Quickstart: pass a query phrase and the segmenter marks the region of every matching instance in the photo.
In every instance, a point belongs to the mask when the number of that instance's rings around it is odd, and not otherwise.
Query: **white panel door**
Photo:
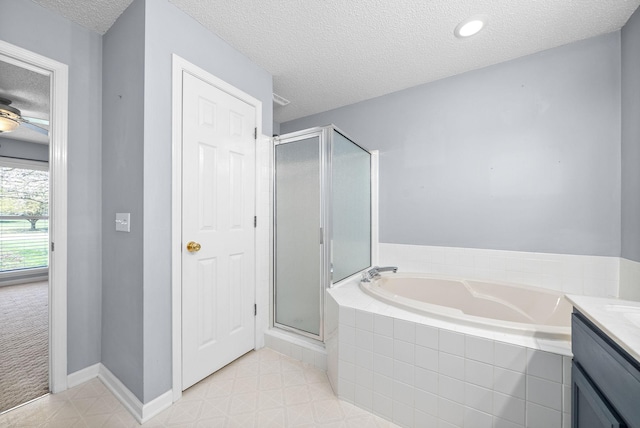
[[[187,73],[183,73],[183,134],[182,243],[182,389],[187,388],[254,348],[255,238],[254,220],[255,206],[255,139],[254,134],[256,115],[254,107]],[[187,248],[189,241],[194,243],[191,252]]]

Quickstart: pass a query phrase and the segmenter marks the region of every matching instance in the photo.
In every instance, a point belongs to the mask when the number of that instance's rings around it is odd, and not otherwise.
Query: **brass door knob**
[[[201,245],[198,243],[193,241],[189,241],[191,242],[188,242],[186,247],[189,252],[194,253],[192,252],[197,252],[201,249]]]

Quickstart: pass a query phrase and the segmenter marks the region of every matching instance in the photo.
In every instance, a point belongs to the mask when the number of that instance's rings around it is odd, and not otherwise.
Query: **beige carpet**
[[[0,412],[4,411],[48,393],[48,286],[46,282],[0,287]]]

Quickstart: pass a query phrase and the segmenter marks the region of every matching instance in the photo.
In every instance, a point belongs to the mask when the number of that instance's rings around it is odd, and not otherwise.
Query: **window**
[[[34,269],[48,268],[49,254],[49,181],[48,164],[44,162],[29,161],[5,158],[0,158],[0,275]]]

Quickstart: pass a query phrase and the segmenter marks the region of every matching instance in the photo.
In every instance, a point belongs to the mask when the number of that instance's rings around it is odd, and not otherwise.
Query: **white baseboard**
[[[172,390],[168,390],[168,391],[149,402],[143,405],[141,422],[143,423],[148,421],[166,409],[170,407],[173,403],[173,394]]]
[[[143,405],[137,397],[104,365],[100,364],[100,368],[98,377],[112,393],[136,419],[140,423],[142,423],[142,409]]]
[[[77,386],[96,377],[98,377],[109,390],[124,406],[140,424],[146,422],[173,404],[173,397],[172,390],[169,390],[148,403],[144,404],[105,366],[101,363],[98,363],[68,375],[67,382],[69,388]]]
[[[43,274],[45,275],[32,276],[24,278],[10,279],[5,279],[0,282],[0,287],[7,286],[24,284],[28,283],[41,282],[48,281],[49,278],[47,274]]]
[[[90,380],[98,376],[101,364],[102,363],[97,363],[93,365],[77,371],[68,375],[67,378],[67,387],[72,388]]]

